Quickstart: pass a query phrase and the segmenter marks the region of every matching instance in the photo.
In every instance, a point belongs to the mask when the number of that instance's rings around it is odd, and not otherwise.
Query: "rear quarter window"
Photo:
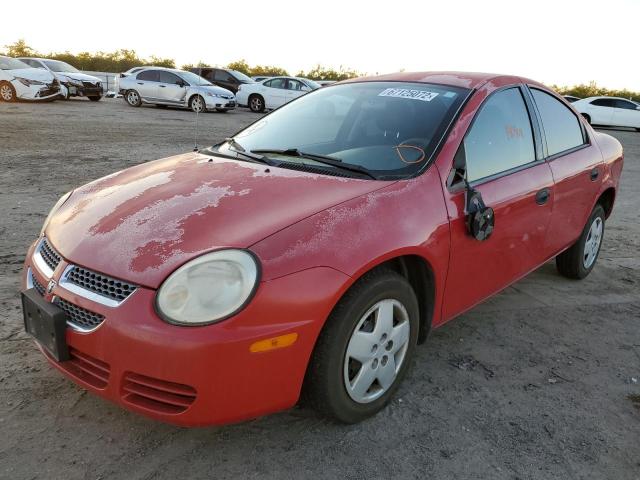
[[[538,89],[531,89],[532,94],[536,103],[543,125],[548,150],[547,155],[550,156],[555,155],[579,146],[585,143],[583,132],[577,117],[567,106],[550,94]]]

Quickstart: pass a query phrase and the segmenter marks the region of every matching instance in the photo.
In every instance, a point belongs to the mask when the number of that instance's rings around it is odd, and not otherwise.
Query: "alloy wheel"
[[[603,223],[602,218],[596,217],[591,224],[584,247],[583,258],[583,264],[585,268],[590,268],[594,262],[598,254],[602,238],[603,228]]]
[[[127,95],[127,101],[132,105],[137,105],[139,102],[139,97],[138,93],[134,91],[130,91]]]
[[[195,97],[192,101],[192,110],[197,113],[203,112],[204,108],[204,103],[201,97],[197,96],[199,97]]]
[[[357,403],[369,403],[382,396],[394,383],[404,361],[409,344],[410,334],[410,327],[409,316],[406,309],[399,301],[392,299],[386,299],[378,302],[367,311],[360,319],[353,332],[347,347],[344,360],[344,384],[348,394]]]
[[[5,85],[0,86],[0,96],[4,101],[9,102],[13,100],[13,92],[10,86],[5,84]]]
[[[262,107],[262,102],[260,98],[258,97],[253,97],[251,100],[251,108],[254,112],[258,112],[261,111]]]

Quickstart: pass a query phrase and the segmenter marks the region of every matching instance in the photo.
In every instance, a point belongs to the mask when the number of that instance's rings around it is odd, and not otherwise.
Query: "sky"
[[[294,74],[318,64],[336,68],[341,66],[370,74],[400,71],[453,70],[493,72],[525,76],[548,84],[571,85],[593,81],[607,88],[626,88],[640,92],[640,63],[637,56],[640,25],[640,0],[539,0],[528,2],[515,0],[365,1],[331,0],[280,2],[260,0],[175,2],[166,0],[94,3],[105,8],[95,14],[85,5],[79,8],[58,8],[49,1],[31,0],[26,4],[6,2],[0,33],[0,48],[21,38],[38,51],[111,51],[124,48],[134,50],[142,57],[153,55],[175,59],[178,66],[201,61],[214,65],[223,65],[239,59],[255,64],[282,66]]]

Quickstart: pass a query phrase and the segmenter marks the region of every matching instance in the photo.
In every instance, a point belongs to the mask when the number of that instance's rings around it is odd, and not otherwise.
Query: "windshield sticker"
[[[449,98],[454,98],[457,94],[454,92],[446,92],[445,94],[444,92],[444,97]]]
[[[405,98],[429,102],[435,98],[438,94],[438,93],[426,91],[398,88],[389,88],[379,93],[380,94],[377,96],[386,97]]]

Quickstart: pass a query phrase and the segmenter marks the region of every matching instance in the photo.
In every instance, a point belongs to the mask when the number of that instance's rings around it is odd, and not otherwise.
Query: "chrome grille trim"
[[[45,288],[35,277],[31,268],[29,266],[27,273],[27,289],[33,288],[42,296],[44,296],[45,292]]]
[[[49,278],[53,276],[54,271],[62,260],[60,255],[49,243],[45,237],[43,237],[38,244],[33,255],[33,260],[36,265],[42,274]]]
[[[55,297],[52,303],[54,303],[64,311],[67,317],[67,324],[72,328],[81,332],[85,333],[93,331],[101,325],[105,318],[103,315],[87,310],[59,297]]]
[[[135,292],[137,286],[109,276],[81,267],[74,265],[68,265],[60,277],[59,286],[71,292],[95,302],[113,308],[120,305]],[[101,280],[96,284],[88,284],[84,287],[81,283],[81,276],[92,275]],[[115,287],[113,293],[103,287],[111,282],[114,282],[114,284],[120,284],[120,291],[126,290],[127,293],[122,292],[118,293]],[[78,275],[79,272],[83,272],[83,275]],[[126,285],[126,289],[121,288]]]

